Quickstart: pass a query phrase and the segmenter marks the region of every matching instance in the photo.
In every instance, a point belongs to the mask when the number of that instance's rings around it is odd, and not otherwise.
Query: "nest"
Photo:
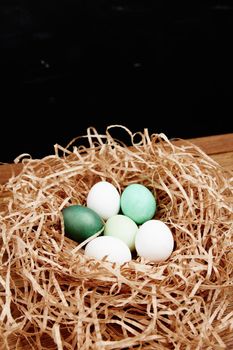
[[[39,160],[21,157],[15,161],[23,163],[23,171],[1,187],[0,226],[0,257],[1,261],[0,288],[0,342],[3,349],[89,349],[221,349],[226,346],[233,326],[233,312],[228,308],[231,302],[233,273],[232,235],[233,231],[233,184],[229,174],[197,147],[185,141],[181,144],[172,142],[163,134],[149,134],[147,129],[133,134],[124,126],[109,126],[104,134],[100,134],[93,128],[87,128],[87,134],[74,140],[66,147],[54,145],[54,154]],[[136,256],[132,261],[121,266],[105,261],[97,261],[84,255],[84,242],[79,244],[66,237],[61,212],[64,207],[74,204],[86,205],[86,196],[92,185],[99,180],[107,180],[116,186],[120,193],[130,183],[139,183],[148,187],[156,197],[158,206],[155,218],[163,221],[169,226],[174,236],[175,246],[173,253],[165,262],[155,263]],[[129,139],[130,146],[112,136],[113,129],[124,131]]]

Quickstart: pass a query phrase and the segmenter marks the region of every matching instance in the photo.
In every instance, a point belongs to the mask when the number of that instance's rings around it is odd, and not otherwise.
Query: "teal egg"
[[[128,216],[130,218],[138,224],[142,224],[148,220],[152,219],[155,214],[156,210],[156,201],[154,196],[148,188],[143,185],[139,184],[131,184],[125,188],[121,196],[121,209],[124,215]]]
[[[72,239],[78,242],[82,242],[96,233],[102,230],[104,226],[104,223],[100,216],[93,210],[84,206],[78,205],[72,205],[67,207],[62,211],[64,222],[65,229],[65,233]]]

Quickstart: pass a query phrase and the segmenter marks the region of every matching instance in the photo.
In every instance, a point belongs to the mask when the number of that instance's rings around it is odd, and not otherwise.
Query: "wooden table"
[[[190,141],[201,148],[201,149],[222,166],[233,173],[233,133],[228,134],[220,135],[190,139],[188,140]],[[0,166],[0,185],[6,182],[8,178],[12,176],[12,174],[18,174],[22,167],[20,164],[4,164]],[[226,349],[233,349],[233,333],[228,335],[226,339],[224,339],[226,343]],[[233,313],[233,297],[229,308]],[[179,143],[183,141],[174,141]]]
[[[221,165],[226,169],[233,171],[233,133],[228,133],[230,134],[217,135],[205,137],[190,139],[188,140],[201,148],[203,151],[209,155]],[[22,168],[21,164],[2,164],[0,167],[0,184],[4,183],[14,174],[18,174]]]

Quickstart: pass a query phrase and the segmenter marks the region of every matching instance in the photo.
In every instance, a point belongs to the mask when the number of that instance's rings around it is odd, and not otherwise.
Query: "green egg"
[[[118,214],[111,217],[106,221],[104,231],[104,235],[107,236],[112,236],[118,238],[124,242],[129,248],[132,252],[135,248],[135,237],[138,230],[138,228],[135,222],[127,216]]]
[[[78,242],[82,242],[96,233],[100,231],[104,228],[104,223],[100,216],[96,212],[91,209],[84,206],[78,205],[72,205],[62,210],[63,216],[65,229],[65,233],[72,239]]]
[[[139,184],[131,184],[125,188],[121,196],[121,209],[124,215],[129,217],[138,224],[142,224],[148,220],[152,219],[156,211],[156,201],[154,196],[148,188],[143,185]]]

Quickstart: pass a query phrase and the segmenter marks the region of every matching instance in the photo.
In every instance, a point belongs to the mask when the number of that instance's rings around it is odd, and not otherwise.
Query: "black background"
[[[230,1],[208,1],[201,4],[191,0],[184,5],[177,2],[124,0],[120,1],[87,0],[41,1],[9,1],[1,0],[0,5],[1,128],[0,161],[10,162],[21,153],[30,153],[34,159],[53,153],[53,144],[58,143],[65,146],[73,137],[84,134],[88,126],[95,126],[99,132],[104,132],[107,125],[122,124],[134,131],[142,131],[145,127],[151,132],[164,132],[169,138],[178,137],[185,138],[232,132],[233,62],[233,9]]]

